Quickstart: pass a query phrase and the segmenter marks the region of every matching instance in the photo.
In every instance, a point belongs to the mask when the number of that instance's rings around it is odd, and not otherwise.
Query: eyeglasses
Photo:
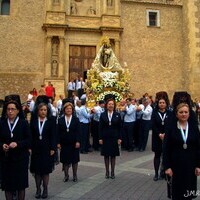
[[[7,111],[16,111],[18,109],[14,108],[7,108]]]

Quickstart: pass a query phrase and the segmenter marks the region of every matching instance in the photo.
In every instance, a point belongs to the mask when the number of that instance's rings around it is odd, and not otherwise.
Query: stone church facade
[[[168,92],[171,97],[175,91],[187,91],[191,94],[193,98],[200,97],[200,9],[200,0],[43,0],[20,0],[16,1],[0,0],[0,58],[1,62],[0,67],[0,98],[4,98],[6,94],[17,93],[21,94],[23,100],[25,100],[29,91],[35,88],[39,89],[41,84],[51,81],[56,89],[56,94],[66,94],[66,86],[69,80],[79,76],[86,78],[86,72],[91,66],[99,47],[102,36],[109,36],[114,52],[122,66],[129,69],[131,78],[130,85],[135,97],[139,97],[146,92],[153,95],[158,91],[164,90]]]

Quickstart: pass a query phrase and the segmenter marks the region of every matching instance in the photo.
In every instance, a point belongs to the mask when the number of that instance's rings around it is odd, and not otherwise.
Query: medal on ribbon
[[[66,116],[65,115],[65,119],[66,127],[67,127],[66,131],[69,132],[69,127],[71,123],[72,116],[68,117],[70,118],[68,120]]]
[[[189,130],[188,126],[188,122],[187,121],[185,132],[184,132],[182,127],[181,127],[179,122],[177,122],[178,126],[178,128],[180,128],[181,133],[184,144],[183,145],[183,149],[187,149],[187,144],[186,141],[187,143],[188,133],[188,128]]]
[[[10,133],[11,138],[13,138],[14,134],[13,136],[13,131],[19,119],[19,117],[17,117],[14,121],[14,123],[12,127],[11,128],[11,124],[8,118],[7,121],[9,127]]]
[[[161,123],[163,126],[165,124],[164,121],[166,117],[166,112],[163,116],[162,118],[162,116],[159,111],[158,113],[162,122]]]
[[[46,118],[42,121],[41,122],[39,118],[38,121],[39,134],[39,140],[42,140],[42,134],[45,122],[46,122],[47,118]]]

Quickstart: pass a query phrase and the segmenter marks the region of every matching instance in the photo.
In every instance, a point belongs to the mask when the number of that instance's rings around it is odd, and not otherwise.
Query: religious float
[[[105,100],[110,98],[114,98],[116,102],[119,102],[124,98],[131,96],[130,91],[130,87],[129,83],[130,79],[130,73],[128,69],[122,68],[114,53],[114,52],[111,47],[110,41],[108,37],[104,37],[101,41],[100,48],[93,63],[92,62],[92,66],[87,72],[87,82],[86,87],[87,101],[88,107],[93,107],[97,101],[101,100]]]

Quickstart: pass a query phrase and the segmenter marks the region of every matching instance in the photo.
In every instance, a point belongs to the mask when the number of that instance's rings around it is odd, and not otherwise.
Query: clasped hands
[[[8,145],[9,144],[3,144],[3,150],[6,152],[10,150],[8,149],[13,149],[17,147],[17,143],[16,142],[12,142]]]
[[[170,176],[171,178],[173,176],[173,172],[171,168],[170,168],[166,170],[165,173],[165,174]],[[195,174],[196,176],[200,176],[200,168],[196,167],[195,170]]]
[[[122,141],[121,139],[118,139],[118,145],[120,145]],[[99,140],[99,144],[102,145],[103,144],[103,140]]]

